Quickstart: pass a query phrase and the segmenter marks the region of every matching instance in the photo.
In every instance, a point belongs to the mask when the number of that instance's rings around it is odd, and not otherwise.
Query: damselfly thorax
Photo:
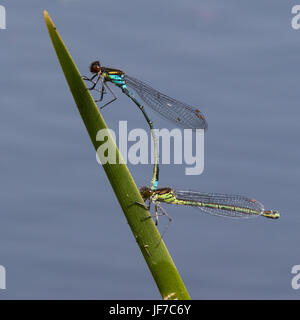
[[[125,74],[126,73],[121,70],[107,67],[100,66],[100,62],[98,61],[94,61],[90,66],[90,72],[97,76],[97,75],[101,76],[103,81],[106,81],[111,82],[118,86],[122,88],[124,85],[126,88],[125,78],[124,80]]]
[[[152,190],[147,187],[147,186],[144,186],[140,187],[140,193],[143,199],[146,200],[164,202],[163,199],[167,200],[166,201],[171,198],[174,199],[174,196],[173,189],[168,187],[160,188],[155,189],[157,190]]]

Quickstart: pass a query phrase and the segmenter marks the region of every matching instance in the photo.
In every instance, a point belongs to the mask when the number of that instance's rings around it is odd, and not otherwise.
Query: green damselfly
[[[247,218],[257,216],[262,216],[267,218],[276,219],[280,218],[280,212],[273,210],[264,210],[263,204],[256,200],[240,195],[233,195],[213,193],[204,193],[196,191],[189,191],[175,190],[169,187],[161,188],[154,190],[152,190],[146,186],[142,186],[140,190],[141,195],[145,202],[149,202],[148,206],[146,207],[149,211],[151,203],[153,203],[155,208],[155,221],[158,225],[158,216],[166,215],[169,220],[167,227],[171,221],[171,219],[166,212],[161,206],[160,203],[164,203],[171,204],[191,206],[199,209],[203,212],[212,215],[236,218]],[[166,228],[162,235],[166,232]]]
[[[102,101],[107,88],[114,98],[99,108],[102,109],[117,99],[117,97],[107,83],[109,82],[114,84],[120,88],[124,94],[125,94],[136,104],[143,114],[150,128],[154,143],[154,170],[153,177],[151,181],[151,189],[156,190],[158,183],[158,173],[159,175],[158,160],[157,139],[153,131],[154,127],[143,106],[136,98],[133,93],[134,91],[137,95],[145,104],[158,113],[164,118],[171,121],[184,128],[199,129],[207,129],[207,123],[205,118],[199,109],[178,101],[154,89],[143,82],[125,74],[122,70],[105,67],[101,66],[99,61],[93,61],[90,66],[90,72],[94,75],[90,78],[83,76],[83,79],[92,83],[92,85],[88,90],[97,90],[100,94],[100,98],[94,101]],[[100,80],[101,86],[100,91],[96,87]]]

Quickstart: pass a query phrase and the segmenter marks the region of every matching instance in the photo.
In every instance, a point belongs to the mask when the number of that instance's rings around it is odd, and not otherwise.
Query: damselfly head
[[[91,63],[90,68],[90,72],[92,73],[96,73],[96,74],[100,72],[101,72],[101,68],[100,63],[99,61],[95,61]]]
[[[144,200],[145,200],[149,199],[151,195],[151,191],[150,191],[149,187],[145,186],[141,186],[139,190],[141,195],[143,199]]]

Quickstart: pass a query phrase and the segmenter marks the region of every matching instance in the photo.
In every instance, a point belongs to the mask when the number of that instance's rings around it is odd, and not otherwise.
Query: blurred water
[[[168,212],[174,218],[165,241],[193,299],[299,299],[300,292],[291,288],[291,267],[300,263],[299,242],[300,207],[299,190],[299,120],[300,112],[298,100],[300,32],[291,28],[291,8],[295,1],[265,1],[249,2],[205,0],[171,1],[66,1],[12,1],[0,1],[7,9],[7,30],[0,30],[1,97],[0,140],[1,155],[0,262],[7,270],[7,290],[0,290],[0,299],[68,299],[118,299],[151,299],[160,297],[102,169],[97,166],[93,149],[68,89],[43,23],[42,9],[48,10],[82,73],[87,73],[90,61],[100,58],[104,65],[120,68],[174,97],[199,106],[208,119],[209,129],[205,137],[205,172],[200,176],[185,176],[183,166],[162,166],[160,185],[205,191],[243,194],[259,198],[267,208],[281,210],[282,216],[277,222],[266,219],[232,220],[201,215],[193,209],[169,207]],[[120,99],[104,112],[107,123],[116,131],[119,120],[129,120],[129,128],[147,127],[135,106],[118,92]],[[129,166],[138,185],[148,183],[152,170],[150,166]],[[153,115],[157,127],[171,127],[171,125]]]

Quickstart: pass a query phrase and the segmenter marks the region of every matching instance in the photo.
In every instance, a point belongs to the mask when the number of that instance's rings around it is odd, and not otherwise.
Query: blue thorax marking
[[[124,75],[112,74],[108,74],[108,76],[112,83],[113,83],[122,88],[125,88],[126,87],[126,83],[124,77]]]

